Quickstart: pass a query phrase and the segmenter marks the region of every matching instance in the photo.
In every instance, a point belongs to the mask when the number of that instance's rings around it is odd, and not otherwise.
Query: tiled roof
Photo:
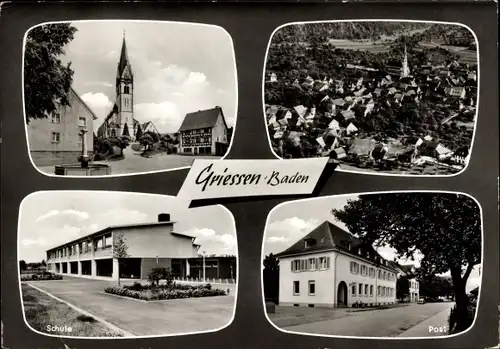
[[[219,113],[221,113],[225,123],[224,117],[222,113],[222,109],[219,107],[214,108],[205,110],[201,110],[196,112],[186,114],[186,115],[180,128],[179,127],[179,132],[184,131],[198,129],[207,128],[215,126]]]
[[[366,259],[366,253],[370,254],[370,262],[375,263],[374,257],[382,258],[370,244],[365,243],[360,239],[351,234],[328,221],[324,221],[303,238],[284,251],[275,255],[278,258],[292,255],[333,250],[340,250],[360,258]],[[311,246],[306,247],[305,241],[310,241],[312,242]],[[363,253],[362,255],[357,255],[360,248]],[[388,268],[395,269],[388,264]]]

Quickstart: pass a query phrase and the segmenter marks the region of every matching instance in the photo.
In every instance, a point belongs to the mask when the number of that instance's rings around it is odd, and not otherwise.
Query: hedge
[[[21,275],[21,281],[25,281],[52,280],[62,280],[63,276],[56,274],[55,274],[48,272],[42,272],[44,273],[37,274],[33,274]]]
[[[178,299],[185,298],[193,298],[217,296],[227,295],[226,291],[221,289],[212,289],[210,285],[197,286],[185,285],[176,285],[169,287],[158,287],[144,286],[137,283],[131,286],[110,286],[105,288],[105,292],[108,293],[147,301],[156,300]]]

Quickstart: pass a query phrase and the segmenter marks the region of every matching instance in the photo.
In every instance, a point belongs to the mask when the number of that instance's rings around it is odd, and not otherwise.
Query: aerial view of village
[[[264,90],[265,111],[271,144],[276,155],[286,159],[328,156],[340,165],[339,170],[417,175],[451,175],[462,171],[467,165],[472,144],[476,118],[478,79],[477,44],[474,35],[468,28],[456,24],[415,22],[374,21],[370,22],[329,22],[286,25],[277,31],[271,40],[267,57]]]

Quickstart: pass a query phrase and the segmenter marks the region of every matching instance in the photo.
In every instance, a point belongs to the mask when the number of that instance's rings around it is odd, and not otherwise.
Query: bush
[[[173,280],[173,276],[172,272],[170,268],[158,267],[154,267],[151,271],[148,276],[148,280],[151,284],[152,286],[157,285],[155,286],[159,286],[160,279],[161,280],[165,280],[167,285],[168,286],[172,284]]]
[[[64,278],[60,275],[48,272],[44,272],[39,274],[33,274],[21,275],[21,281],[28,281],[47,280],[61,280]]]
[[[143,288],[143,286],[138,282],[134,282],[133,285],[129,286],[124,286],[124,288],[131,290],[137,291],[141,291]]]
[[[123,287],[119,286],[110,286],[104,289],[106,293],[149,301],[154,300],[180,299],[185,298],[194,298],[227,295],[226,291],[221,289],[212,289],[210,284],[200,286],[184,285],[178,285],[167,287],[163,286],[150,288],[141,286],[141,291],[132,289],[134,286]]]

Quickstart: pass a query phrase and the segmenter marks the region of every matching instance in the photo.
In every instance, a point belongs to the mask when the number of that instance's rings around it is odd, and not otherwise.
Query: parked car
[[[424,298],[425,297],[421,297],[419,298],[417,303],[420,304],[425,304],[426,302]]]

